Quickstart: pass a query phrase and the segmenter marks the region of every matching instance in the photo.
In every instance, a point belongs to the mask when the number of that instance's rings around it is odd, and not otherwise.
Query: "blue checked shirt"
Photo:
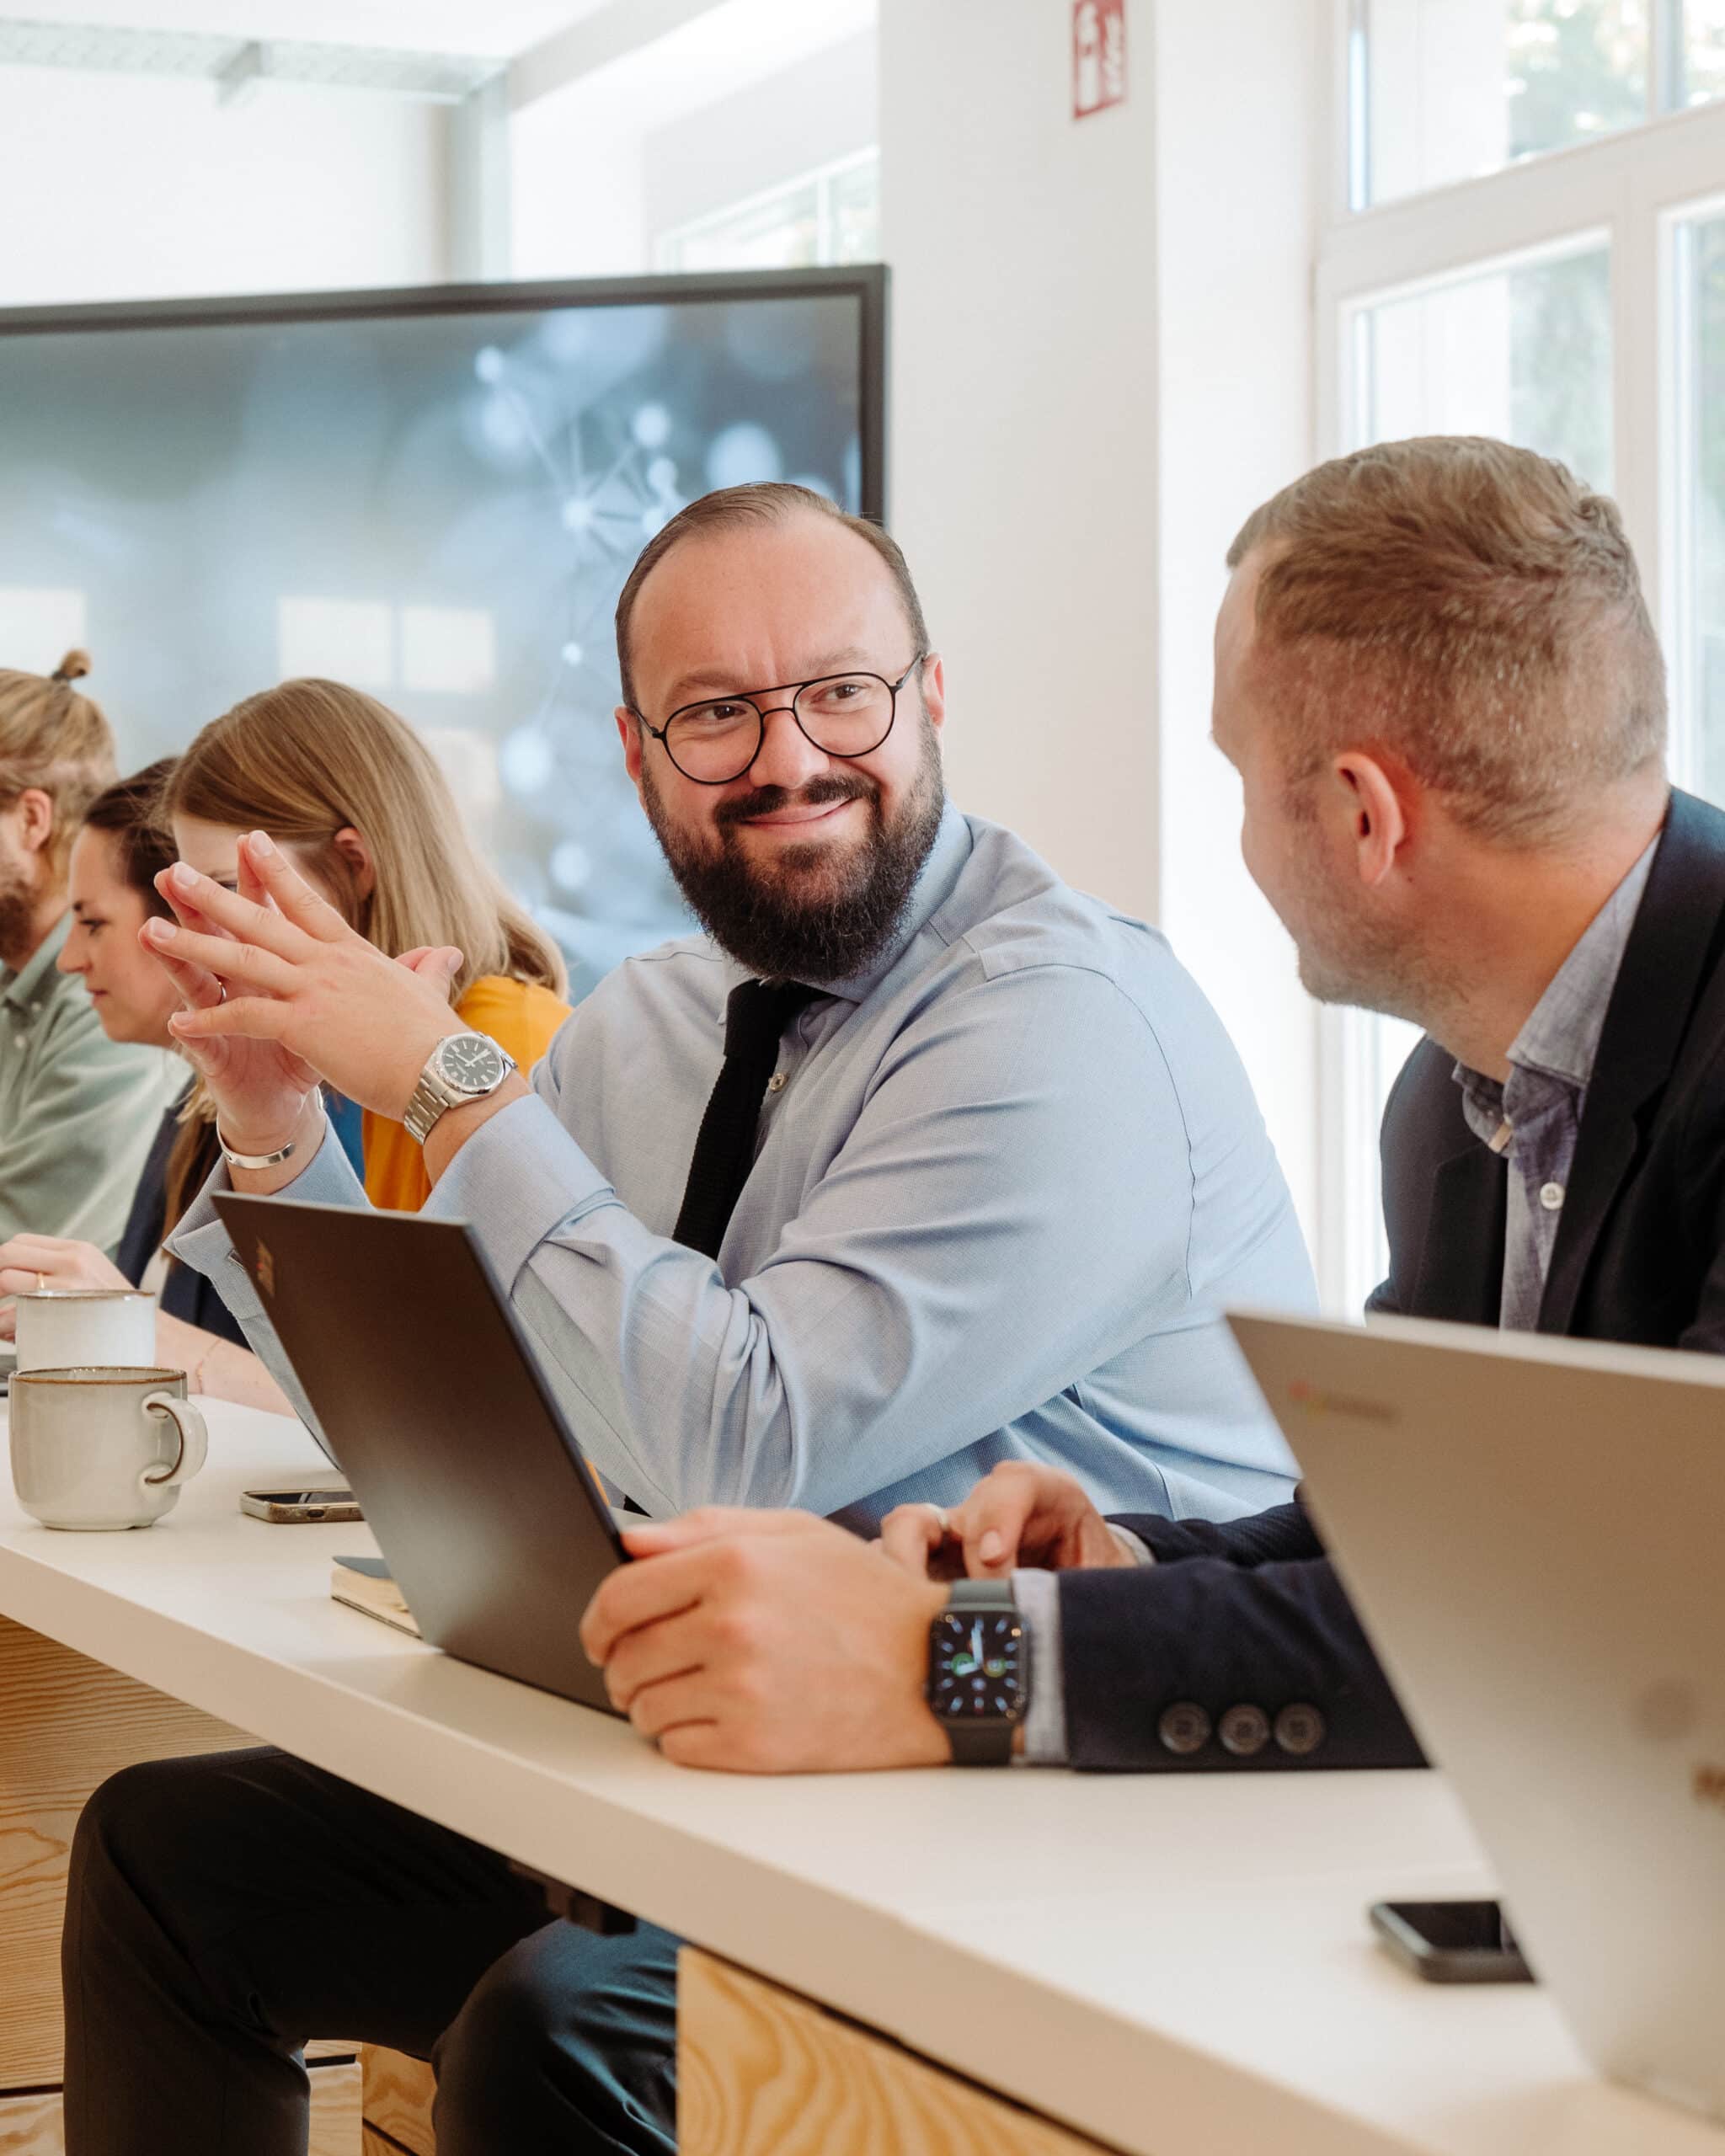
[[[671,1240],[697,1129],[722,1059],[725,1001],[742,974],[704,937],[677,942],[622,965],[576,1010],[533,1075],[533,1095],[497,1114],[461,1149],[425,1210],[469,1222],[524,1323],[583,1449],[608,1480],[656,1516],[708,1502],[805,1508],[866,1529],[901,1500],[956,1503],[997,1461],[1038,1459],[1074,1471],[1106,1508],[1226,1518],[1284,1498],[1295,1469],[1218,1315],[1226,1304],[1311,1310],[1315,1286],[1287,1192],[1242,1066],[1216,1017],[1157,932],[1068,889],[1015,836],[948,808],[897,938],[864,977],[826,985],[788,1033],[761,1116],[756,1158],[715,1262]],[[208,1275],[290,1392],[293,1378],[206,1195],[190,1212],[174,1246]],[[285,1195],[357,1206],[363,1192],[338,1147],[326,1141]]]

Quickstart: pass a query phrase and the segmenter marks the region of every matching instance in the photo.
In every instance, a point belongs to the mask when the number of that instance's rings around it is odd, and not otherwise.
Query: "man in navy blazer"
[[[1709,1351],[1725,1342],[1725,816],[1667,783],[1664,666],[1616,509],[1547,461],[1493,441],[1435,440],[1385,446],[1318,467],[1253,515],[1229,554],[1232,577],[1218,623],[1214,738],[1242,776],[1246,862],[1297,942],[1305,983],[1318,997],[1412,1018],[1426,1032],[1390,1097],[1381,1141],[1391,1266],[1372,1310]],[[949,1517],[913,1505],[889,1518],[884,1543],[909,1566],[902,1589],[841,1556],[822,1523],[706,1514],[641,1530],[639,1551],[678,1560],[625,1568],[596,1598],[587,1634],[638,1726],[713,1764],[760,1768],[906,1764],[943,1757],[943,1735],[923,1704],[921,1631],[941,1594],[923,1568],[1012,1578],[1036,1649],[1022,1750],[1087,1769],[1188,1771],[1420,1765],[1421,1750],[1300,1502],[1223,1524],[1136,1518],[1105,1524],[1071,1478],[1016,1465],[998,1469]]]

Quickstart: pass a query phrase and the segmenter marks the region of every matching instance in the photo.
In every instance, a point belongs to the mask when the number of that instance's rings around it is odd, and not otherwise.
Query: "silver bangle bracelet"
[[[258,1171],[270,1168],[286,1161],[296,1151],[296,1141],[291,1140],[277,1150],[262,1155],[245,1155],[230,1150],[217,1123],[216,1135],[226,1163],[231,1169],[236,1167],[248,1171]]]

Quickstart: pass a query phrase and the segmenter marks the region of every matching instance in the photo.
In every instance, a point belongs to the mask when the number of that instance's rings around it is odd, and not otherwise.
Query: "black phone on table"
[[[1381,1902],[1370,1906],[1369,1917],[1384,1947],[1422,1980],[1433,1983],[1466,1983],[1536,1981],[1496,1900],[1440,1900],[1426,1902]]]

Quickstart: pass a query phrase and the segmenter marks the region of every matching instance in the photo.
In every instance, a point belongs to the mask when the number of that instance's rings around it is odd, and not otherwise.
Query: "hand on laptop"
[[[591,1601],[580,1627],[584,1646],[605,1671],[610,1695],[638,1728],[678,1764],[750,1772],[835,1771],[939,1764],[950,1758],[948,1742],[924,1700],[929,1623],[946,1604],[943,1588],[908,1577],[875,1545],[811,1514],[711,1508],[626,1531],[624,1540],[638,1561],[611,1572]]]
[[[239,842],[240,889],[232,892],[180,863],[157,880],[179,918],[177,924],[153,919],[139,932],[145,947],[169,967],[188,1006],[169,1022],[216,1095],[228,1142],[239,1150],[273,1150],[295,1131],[318,1075],[361,1105],[399,1118],[429,1054],[439,1039],[461,1027],[448,1000],[448,985],[460,956],[450,949],[410,953],[406,962],[392,959],[348,926],[337,910],[313,892],[279,848],[259,833]]]
[[[1059,1470],[1030,1462],[1002,1462],[975,1486],[964,1501],[945,1513],[929,1503],[912,1503],[898,1508],[883,1522],[882,1546],[895,1561],[917,1577],[1004,1577],[1017,1566],[1049,1570],[1131,1566],[1137,1561],[1109,1527],[1076,1478]]]

